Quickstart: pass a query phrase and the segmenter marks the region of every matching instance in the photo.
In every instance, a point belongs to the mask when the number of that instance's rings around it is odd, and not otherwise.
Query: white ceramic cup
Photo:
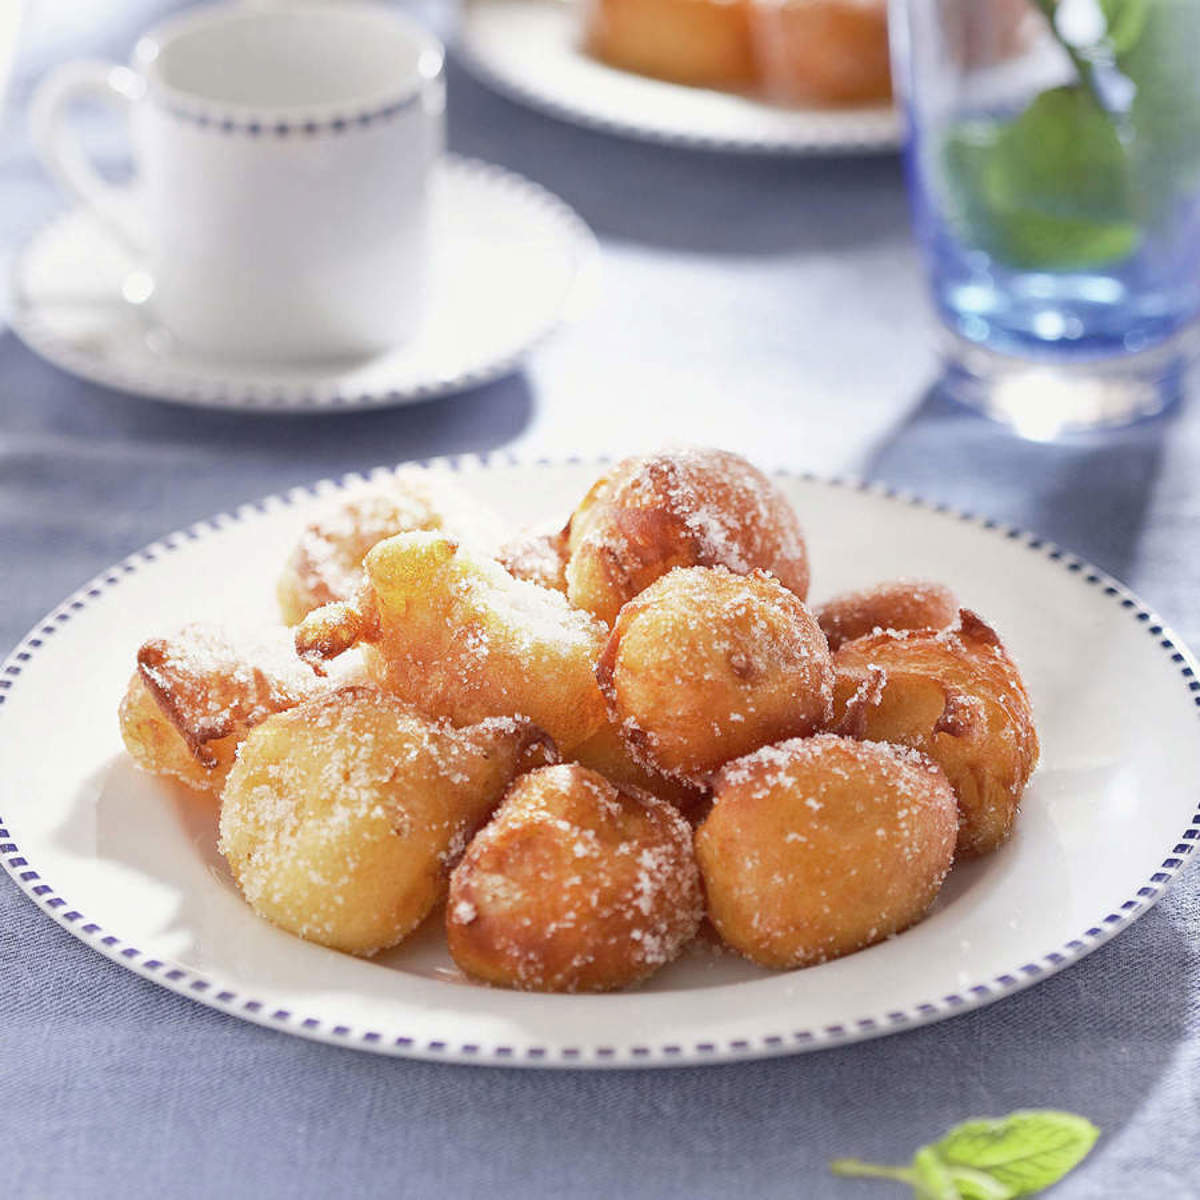
[[[148,301],[156,318],[182,343],[208,354],[280,362],[371,354],[403,341],[415,330],[427,295],[430,171],[442,150],[444,113],[443,48],[436,39],[389,8],[359,0],[300,2],[272,8],[228,3],[191,10],[144,35],[128,68],[91,61],[66,63],[44,81],[31,104],[33,143],[52,174],[132,250],[153,281]],[[136,175],[132,188],[114,187],[96,172],[66,123],[68,106],[82,96],[105,98],[129,108]]]

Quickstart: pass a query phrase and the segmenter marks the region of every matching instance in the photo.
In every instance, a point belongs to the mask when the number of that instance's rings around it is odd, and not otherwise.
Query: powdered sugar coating
[[[588,614],[572,608],[561,594],[511,576],[499,564],[436,534],[411,532],[383,541],[370,552],[365,563],[370,589],[364,601],[373,609],[365,655],[373,678],[429,715],[464,724],[495,715],[524,714],[546,730],[565,753],[595,732],[604,722],[604,704],[591,670],[607,629]]]
[[[958,827],[954,794],[941,770],[929,758],[911,749],[823,734],[766,747],[725,767],[714,780],[714,807],[695,836],[713,924],[729,944],[762,965],[780,967],[811,965],[861,949],[910,926],[929,909],[952,863]]]
[[[807,594],[809,575],[806,546],[795,512],[775,484],[743,458],[724,451],[708,449],[681,449],[624,461],[594,486],[572,517],[568,531],[567,594],[573,603],[612,623],[622,605],[675,566],[722,566],[741,575],[760,568],[773,574],[802,600]]]
[[[518,771],[547,760],[544,736],[529,721],[501,718],[461,730],[422,718],[395,697],[366,686],[338,690],[264,722],[247,738],[223,794],[219,846],[248,902],[259,914],[299,936],[352,953],[369,955],[402,939],[427,915],[443,893],[448,872]]]
[[[450,476],[430,470],[401,470],[385,481],[368,483],[344,492],[338,500],[306,526],[291,554],[277,587],[284,622],[295,625],[313,610],[329,603],[353,598],[362,584],[362,562],[372,547],[385,538],[408,530],[438,531],[490,554],[500,542],[503,529],[498,518],[468,495]]]
[[[497,560],[512,576],[566,594],[567,533],[564,528],[550,530],[527,530],[504,543],[496,554]]]
[[[801,600],[764,571],[737,574],[723,567],[677,568],[656,581],[621,610],[596,671],[606,698],[610,719],[617,723],[632,755],[650,768],[703,786],[721,764],[767,743],[815,732],[826,725],[832,714],[833,669],[824,636]]]
[[[697,930],[702,914],[702,897],[689,826],[670,804],[647,794],[620,790],[601,776],[574,763],[532,772],[515,782],[491,823],[475,838],[451,880],[446,922],[451,951],[458,965],[473,976],[501,986],[540,991],[607,991],[633,984],[676,957]]]
[[[206,624],[191,624],[170,635],[149,639],[139,648],[136,671],[122,700],[119,715],[123,740],[137,765],[153,773],[170,775],[197,789],[219,790],[231,765],[236,748],[249,730],[270,715],[292,707],[321,690],[322,683],[296,655],[289,632],[281,628],[233,631]]]

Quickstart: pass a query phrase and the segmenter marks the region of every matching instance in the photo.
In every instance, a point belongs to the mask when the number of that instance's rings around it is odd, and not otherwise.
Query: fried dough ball
[[[567,533],[565,528],[554,532],[527,531],[506,542],[497,553],[497,560],[513,576],[565,594],[566,584]]]
[[[688,825],[671,805],[647,794],[622,791],[598,774],[574,763],[537,770],[515,781],[492,821],[472,842],[452,876],[446,912],[450,952],[464,972],[490,983],[525,990],[560,992],[613,990],[637,982],[674,958],[697,931],[702,913],[702,894]]]
[[[953,860],[957,826],[955,795],[941,770],[926,757],[905,748],[824,734],[767,747],[727,765],[715,779],[713,808],[696,835],[695,847],[707,894],[709,918],[725,942],[760,965],[776,968],[807,966],[851,953],[896,934],[920,920],[933,902]]]
[[[756,67],[750,32],[750,0],[588,0],[583,7],[584,47],[589,54],[620,69],[688,85],[739,90],[752,86],[755,80]]]
[[[571,760],[602,775],[622,789],[646,791],[673,804],[690,821],[696,821],[703,813],[707,804],[708,790],[696,784],[668,777],[639,763],[630,752],[617,726],[609,721],[596,733],[572,751]]]
[[[429,913],[443,895],[450,867],[519,772],[547,761],[552,751],[545,736],[528,719],[494,719],[460,730],[419,717],[399,699],[372,687],[352,687],[332,692],[265,721],[244,742],[223,793],[219,845],[245,898],[260,916],[301,937],[351,954],[370,955],[402,941]]]
[[[974,613],[962,609],[957,626],[940,632],[922,631],[879,632],[846,643],[835,653],[835,726],[852,736],[907,745],[925,752],[943,768],[958,797],[961,824],[957,852],[960,858],[982,855],[1000,846],[1010,835],[1024,789],[1037,763],[1039,750],[1030,701],[1018,669],[994,631]]]
[[[136,765],[149,773],[172,778],[195,790],[218,794],[233,763],[238,739],[232,736],[207,742],[206,751],[213,765],[205,766],[196,758],[184,737],[164,713],[139,673],[135,671],[131,677],[119,708],[120,729],[125,746]]]
[[[957,622],[959,605],[949,588],[934,582],[906,579],[885,582],[863,589],[841,593],[813,610],[827,638],[831,651],[836,651],[843,643],[878,630],[945,629]]]
[[[294,625],[312,611],[328,603],[352,599],[362,584],[362,563],[370,548],[385,538],[409,530],[439,531],[487,552],[500,543],[500,522],[446,475],[431,470],[406,469],[383,481],[376,481],[351,490],[307,526],[291,554],[276,588],[284,623]]]
[[[803,600],[808,592],[809,572],[805,543],[797,518],[786,498],[764,474],[740,457],[723,451],[693,448],[628,459],[596,483],[573,514],[568,528],[567,595],[573,604],[612,624],[621,606],[675,566],[723,566],[738,574],[765,569]]]
[[[495,561],[472,553],[440,534],[413,532],[386,539],[371,550],[365,561],[367,585],[358,604],[333,605],[312,614],[297,628],[296,649],[310,661],[330,657],[361,641],[367,666],[375,681],[432,717],[445,717],[460,726],[492,716],[523,714],[547,731],[565,754],[597,731],[605,720],[604,703],[592,671],[607,630],[586,613],[571,608],[562,595],[510,575]]]
[[[191,624],[171,636],[147,640],[138,651],[137,666],[118,710],[122,738],[135,764],[150,773],[171,776],[198,790],[219,792],[231,767],[238,746],[251,728],[271,714],[289,709],[320,690],[323,682],[296,655],[289,632],[281,629],[263,637],[238,637],[212,626]]]
[[[858,104],[887,101],[892,93],[888,35],[887,0],[761,0],[752,7],[754,30],[765,90],[771,98],[782,103],[827,105]]]
[[[723,763],[771,742],[812,733],[825,726],[831,715],[833,668],[825,637],[803,602],[764,571],[740,576],[720,567],[679,568],[658,580],[622,609],[595,670],[608,705],[609,716],[618,726],[635,760],[673,777],[703,785]]]

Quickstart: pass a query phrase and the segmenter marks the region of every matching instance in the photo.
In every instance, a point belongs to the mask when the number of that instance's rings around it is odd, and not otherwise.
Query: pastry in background
[[[728,90],[748,89],[756,83],[756,71],[750,25],[751,0],[584,0],[584,45],[587,52],[614,67],[678,83]]]
[[[892,96],[886,0],[757,0],[752,9],[752,25],[763,90],[769,99],[782,103],[826,105],[884,103]]]
[[[887,104],[892,93],[886,0],[583,0],[583,45],[586,52],[616,68],[683,84],[759,95],[778,104],[815,107]],[[1028,0],[942,0],[941,31],[949,53],[969,67],[983,67],[1009,59],[1029,48],[1038,33],[1040,17]]]
[[[1045,25],[1041,14],[1030,0],[941,0],[942,35],[955,58],[969,69],[1004,61],[1028,49]]]

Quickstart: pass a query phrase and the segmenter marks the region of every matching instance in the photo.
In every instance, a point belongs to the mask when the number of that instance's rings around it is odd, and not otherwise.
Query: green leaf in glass
[[[1139,40],[1145,27],[1153,0],[1099,0],[1099,6],[1106,23],[1105,43],[1114,54],[1119,55],[1129,51]]]
[[[1128,257],[1137,247],[1140,233],[1135,222],[1127,156],[1113,123],[1090,94],[1080,87],[1060,87],[1040,94],[1024,112],[1011,121],[978,120],[961,124],[950,134],[945,151],[945,165],[961,235],[1009,266],[1028,269],[1069,270],[1103,266]]]
[[[1155,225],[1170,213],[1177,195],[1193,186],[1200,171],[1200,69],[1197,64],[1197,49],[1200,45],[1200,4],[1193,0],[1142,0],[1144,12],[1135,37],[1126,33],[1135,23],[1124,12],[1114,15],[1116,66],[1134,88],[1127,119],[1128,155],[1146,219]]]

